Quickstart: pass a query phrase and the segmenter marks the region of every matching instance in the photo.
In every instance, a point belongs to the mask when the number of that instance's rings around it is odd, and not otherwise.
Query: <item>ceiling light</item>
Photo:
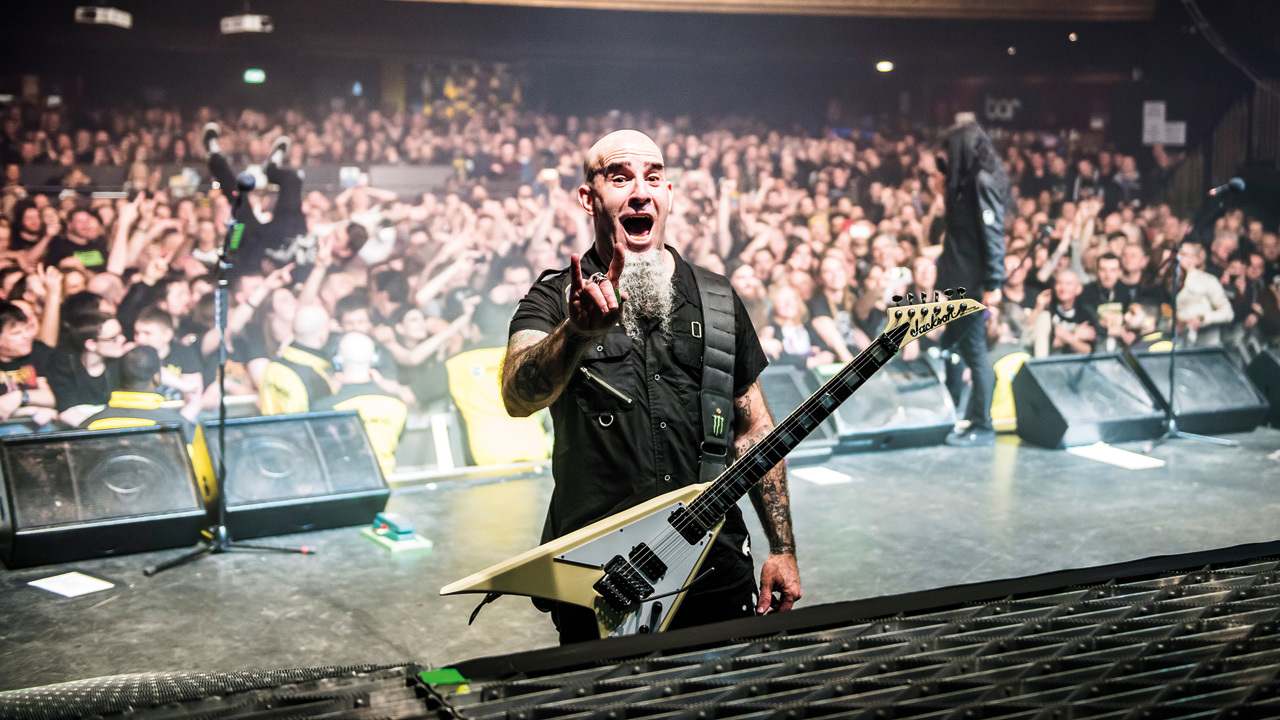
[[[75,9],[74,19],[77,23],[88,24],[100,24],[111,25],[127,29],[131,28],[132,22],[132,13],[111,7],[89,6],[80,6]]]
[[[876,63],[876,67],[877,71],[884,73],[890,72],[895,68],[892,62],[887,60],[883,60]]]

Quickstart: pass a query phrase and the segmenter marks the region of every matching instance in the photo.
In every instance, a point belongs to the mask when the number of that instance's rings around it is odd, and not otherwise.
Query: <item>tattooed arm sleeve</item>
[[[795,542],[792,527],[789,495],[784,461],[780,461],[751,490],[749,494],[767,536],[771,554],[795,554]],[[773,418],[765,402],[758,379],[744,394],[735,399],[735,454],[739,457],[764,438],[774,427]]]
[[[506,358],[502,370],[501,385],[503,402],[508,414],[514,417],[525,417],[552,404],[567,384],[587,345],[588,337],[572,332],[565,321],[550,333],[533,330],[517,331],[510,339]]]

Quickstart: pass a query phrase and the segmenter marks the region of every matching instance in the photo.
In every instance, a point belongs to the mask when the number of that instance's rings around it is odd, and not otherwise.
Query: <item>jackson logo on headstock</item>
[[[922,312],[919,319],[912,319],[909,335],[914,339],[926,334],[936,328],[964,315],[969,304],[961,302],[954,304],[949,303],[945,311],[930,313]],[[937,309],[943,309],[939,305]]]

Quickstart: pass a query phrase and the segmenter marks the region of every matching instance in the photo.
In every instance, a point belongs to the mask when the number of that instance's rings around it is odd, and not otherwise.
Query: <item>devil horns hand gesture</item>
[[[584,281],[582,274],[580,257],[575,253],[571,259],[571,286],[568,298],[569,310],[569,329],[578,334],[590,336],[602,335],[618,322],[621,315],[622,302],[627,298],[626,293],[618,289],[626,252],[619,244],[614,244],[612,260],[606,274],[597,273]]]

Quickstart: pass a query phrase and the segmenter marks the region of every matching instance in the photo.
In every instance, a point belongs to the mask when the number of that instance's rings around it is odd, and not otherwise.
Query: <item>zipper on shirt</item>
[[[579,369],[584,376],[597,384],[613,395],[620,399],[630,406],[634,401],[615,387],[587,369],[580,366]]]

